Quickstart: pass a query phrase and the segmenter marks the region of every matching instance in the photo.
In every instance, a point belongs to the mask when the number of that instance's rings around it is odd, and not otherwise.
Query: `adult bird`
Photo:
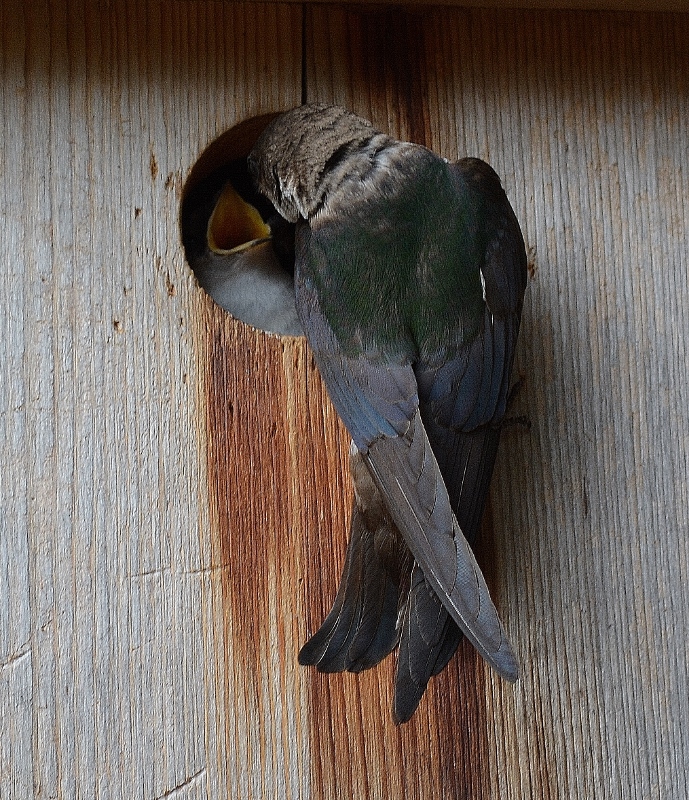
[[[519,226],[496,173],[483,161],[468,157],[452,165],[423,146],[394,140],[361,118],[337,106],[305,105],[278,116],[262,133],[249,156],[249,168],[259,188],[286,220],[296,223],[295,285],[297,312],[333,404],[352,438],[351,463],[355,492],[350,539],[340,587],[331,613],[300,653],[300,663],[317,665],[322,671],[363,670],[377,663],[399,644],[393,716],[398,723],[411,718],[431,677],[444,668],[464,634],[501,676],[516,681],[519,667],[471,548],[484,509],[505,410],[526,282],[526,254]]]

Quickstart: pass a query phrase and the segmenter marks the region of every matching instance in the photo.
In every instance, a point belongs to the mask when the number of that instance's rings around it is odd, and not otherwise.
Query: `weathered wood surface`
[[[241,118],[299,103],[301,92],[301,10],[297,7],[184,2],[5,2],[1,7],[2,63],[0,284],[2,337],[0,555],[0,794],[4,800],[35,798],[214,798],[264,795],[257,791],[261,751],[280,767],[281,744],[271,745],[247,711],[236,738],[226,708],[251,708],[228,695],[223,643],[232,630],[223,626],[222,563],[215,560],[208,489],[204,342],[207,324],[221,327],[184,260],[177,224],[184,180],[203,147]],[[278,400],[270,415],[281,425],[282,406]]]
[[[305,8],[282,6],[194,2],[22,3],[5,0],[0,6],[1,52],[0,315],[2,345],[0,517],[0,797],[242,798],[247,797],[685,798],[689,792],[689,760],[686,621],[689,616],[687,359],[689,176],[689,17],[666,15]],[[467,646],[432,685],[414,721],[399,730],[391,723],[392,662],[360,676],[323,676],[295,665],[297,648],[319,623],[333,596],[344,550],[349,503],[345,437],[326,398],[302,340],[266,336],[228,318],[199,291],[182,255],[177,221],[182,185],[197,157],[216,135],[243,118],[296,105],[302,98],[302,29],[306,99],[343,103],[401,137],[423,142],[448,157],[477,154],[497,167],[523,226],[533,266],[517,367],[525,382],[514,412],[530,416],[532,429],[505,434],[480,552],[524,667],[515,687],[500,682]]]
[[[440,0],[433,6],[453,6],[487,8],[520,9],[608,11],[660,11],[689,12],[689,0]],[[426,7],[430,5],[424,0],[405,0],[401,3],[397,0],[377,0],[376,4],[368,0],[351,0],[353,5],[402,5],[406,7]],[[342,5],[336,0],[305,0],[305,3]],[[301,2],[301,0],[285,0],[289,2]]]

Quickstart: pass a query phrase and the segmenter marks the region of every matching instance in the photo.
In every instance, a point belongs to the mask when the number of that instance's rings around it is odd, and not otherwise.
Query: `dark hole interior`
[[[181,208],[181,236],[186,257],[199,283],[217,303],[236,318],[259,329],[285,335],[301,335],[301,329],[294,303],[294,225],[285,221],[257,190],[249,173],[246,158],[259,134],[274,115],[268,115],[243,122],[228,131],[211,144],[195,164],[185,185]],[[269,230],[256,230],[256,211]],[[227,190],[228,182],[235,191]]]

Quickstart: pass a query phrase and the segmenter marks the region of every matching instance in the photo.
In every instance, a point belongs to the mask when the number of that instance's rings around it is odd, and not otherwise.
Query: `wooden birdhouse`
[[[689,596],[689,281],[689,16],[684,2],[601,2],[523,3],[536,8],[218,2],[209,0],[1,1],[0,6],[0,273],[2,384],[0,391],[0,798],[40,798],[471,798],[683,798],[689,795],[689,695],[687,687]],[[466,643],[431,685],[411,722],[395,727],[391,714],[394,656],[362,674],[325,674],[297,665],[297,651],[321,623],[335,595],[346,547],[352,490],[347,461],[349,439],[331,405],[304,338],[264,332],[230,315],[207,294],[187,261],[182,203],[201,181],[247,153],[269,116],[307,101],[343,105],[400,139],[418,142],[451,160],[468,154],[489,161],[500,176],[527,240],[530,274],[514,376],[523,382],[512,413],[531,422],[505,429],[477,553],[522,665],[517,684],[503,682]]]

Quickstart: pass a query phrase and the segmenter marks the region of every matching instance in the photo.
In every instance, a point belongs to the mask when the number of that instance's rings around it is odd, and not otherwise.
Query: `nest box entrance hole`
[[[302,330],[296,311],[294,295],[294,225],[284,220],[268,200],[258,192],[248,171],[247,157],[259,135],[276,114],[268,114],[243,121],[222,134],[203,152],[193,167],[185,184],[181,208],[181,232],[186,258],[202,288],[223,308],[235,318],[256,328],[282,335],[301,336]]]

